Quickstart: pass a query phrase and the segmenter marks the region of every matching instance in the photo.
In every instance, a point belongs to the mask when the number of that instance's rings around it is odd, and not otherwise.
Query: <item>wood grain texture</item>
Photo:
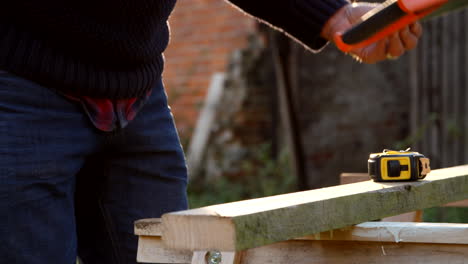
[[[220,264],[240,264],[241,260],[242,252],[220,252],[222,257],[222,260]],[[197,251],[195,252],[194,252],[191,264],[207,264],[206,257],[208,253],[208,251]]]
[[[387,217],[382,219],[382,221],[391,222],[421,222],[422,220],[422,211],[413,211],[415,212],[411,212],[393,216]],[[346,184],[356,183],[370,180],[370,176],[366,173],[341,173],[340,176],[340,183],[341,185]]]
[[[300,240],[329,240],[352,241],[365,241],[384,242],[407,243],[442,244],[464,244],[468,245],[468,224],[434,223],[421,223],[399,222],[366,222],[354,226],[323,232],[310,236],[300,238]]]
[[[347,255],[350,259],[358,260],[370,263],[366,261],[377,261],[381,256],[379,246],[384,248],[382,252],[387,252],[387,249],[402,251],[410,248],[411,252],[404,252],[403,256],[414,261],[426,260],[426,256],[422,256],[413,248],[421,248],[426,251],[439,251],[434,260],[439,261],[442,256],[454,259],[453,254],[460,258],[466,255],[450,251],[454,249],[468,250],[468,224],[428,223],[386,222],[368,222],[357,225],[335,230],[328,231],[305,237],[294,239],[281,244],[268,245],[243,252],[222,252],[223,264],[254,263],[282,263],[275,260],[283,259],[301,249],[306,250],[300,256],[310,258],[314,261],[337,261],[332,263],[348,263],[341,259],[328,255],[341,247],[336,245],[345,245],[349,248],[363,246],[367,250],[375,251],[368,259],[364,259],[363,249],[359,249]],[[158,236],[140,236],[138,256],[138,261],[144,263],[172,263],[189,264],[191,259],[191,264],[205,264],[207,251],[199,251],[195,252],[167,249]],[[338,243],[297,243],[297,241],[342,241]],[[418,246],[400,246],[405,243],[416,243]],[[319,253],[306,251],[317,250],[317,245],[321,246]],[[302,263],[309,263],[310,259],[304,259]],[[389,257],[390,261],[395,261],[395,257]],[[464,247],[456,247],[457,243]],[[156,225],[160,224],[155,220]],[[369,242],[363,244],[359,242]],[[432,257],[435,252],[431,252]]]
[[[468,255],[468,245],[432,244],[390,243],[386,242],[326,241],[288,241],[248,250],[243,254],[242,264],[259,264],[263,263],[274,264],[283,264],[287,263],[302,264],[354,264],[367,263],[390,264],[400,263],[423,264],[438,264],[443,263],[460,264],[467,263]]]
[[[149,219],[144,219],[136,221],[134,225],[134,234],[140,236],[161,236],[162,234],[162,222],[161,218],[153,218]]]
[[[216,249],[222,251],[238,251],[317,233],[411,211],[439,205],[468,198],[468,166],[459,166],[451,168],[435,170],[424,180],[416,182],[386,183],[364,182],[289,194],[224,204],[167,214],[163,215],[163,238],[168,247],[193,250]]]
[[[347,184],[355,183],[359,182],[368,181],[369,179],[368,173],[341,173],[340,176],[340,185]],[[416,218],[415,214],[419,214],[420,212],[418,211],[414,211],[416,212],[406,213],[401,215],[388,217],[388,218],[383,219],[383,221],[394,221],[393,219],[395,219],[395,221],[401,222],[413,222]],[[448,207],[468,207],[468,200],[461,200],[443,205],[441,206]],[[421,220],[417,221],[415,222],[420,222]]]
[[[190,251],[178,250],[170,249],[166,248],[161,238],[153,236],[139,236],[137,258],[138,263],[162,263],[187,264],[191,262],[192,257],[193,253]]]

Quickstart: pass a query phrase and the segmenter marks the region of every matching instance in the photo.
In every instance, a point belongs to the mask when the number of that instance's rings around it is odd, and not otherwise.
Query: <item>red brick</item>
[[[171,32],[170,46],[165,53],[166,61],[164,81],[177,125],[182,136],[189,136],[198,117],[199,107],[205,96],[212,76],[215,72],[224,71],[230,55],[234,50],[242,48],[246,45],[248,35],[255,31],[255,21],[230,6],[223,1],[217,0],[187,0],[179,2],[170,18]]]

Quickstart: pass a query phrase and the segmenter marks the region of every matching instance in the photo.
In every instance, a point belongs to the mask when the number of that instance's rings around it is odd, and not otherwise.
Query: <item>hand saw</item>
[[[362,17],[360,22],[355,25],[349,30],[343,33],[338,33],[334,38],[335,43],[340,50],[347,52],[357,48],[361,48],[384,38],[412,23],[423,18],[433,18],[455,10],[460,9],[468,5],[468,0],[388,0],[367,13]]]

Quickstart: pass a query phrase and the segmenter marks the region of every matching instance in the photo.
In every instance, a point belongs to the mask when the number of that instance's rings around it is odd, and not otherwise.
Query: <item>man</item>
[[[74,263],[77,253],[86,264],[135,263],[137,242],[133,232],[133,222],[139,218],[158,217],[165,212],[185,209],[187,205],[185,192],[187,181],[185,160],[167,103],[161,79],[163,68],[163,52],[168,44],[169,34],[167,19],[177,0],[42,0],[13,0],[2,4],[0,20],[0,209],[0,263],[29,264],[41,263],[56,264]],[[286,32],[312,50],[319,50],[338,32],[346,30],[364,13],[372,8],[371,4],[351,4],[343,0],[230,0],[233,4],[250,14]],[[414,24],[387,39],[350,53],[364,62],[371,63],[391,57],[397,57],[416,46],[421,30],[420,24]]]

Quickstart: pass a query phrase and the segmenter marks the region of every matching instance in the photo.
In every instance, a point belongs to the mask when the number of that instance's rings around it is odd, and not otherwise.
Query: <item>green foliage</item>
[[[395,144],[393,149],[397,149],[398,150],[407,148],[421,141],[425,135],[425,134],[431,127],[435,126],[437,122],[442,122],[445,124],[443,129],[447,133],[448,139],[454,140],[458,140],[463,134],[463,130],[460,126],[459,122],[454,119],[442,119],[439,113],[432,112],[434,113],[430,113],[429,117],[426,122],[422,123],[413,134]]]
[[[455,120],[452,119],[447,121],[447,129],[446,127],[449,136],[453,139],[459,139],[463,134],[463,129],[461,128],[459,123]]]
[[[396,143],[393,149],[399,150],[403,150],[413,145],[417,142],[421,141],[424,136],[425,132],[439,120],[439,114],[435,113],[431,113],[427,121],[418,127],[414,134],[409,136],[403,140],[399,142]]]
[[[432,222],[453,223],[468,223],[468,208],[454,207],[435,207],[424,210],[423,217],[423,222]]]
[[[257,147],[253,154],[253,158],[245,161],[241,166],[244,173],[243,177],[231,178],[225,177],[221,177],[214,179],[203,179],[189,183],[188,195],[191,208],[196,208],[204,206],[235,201],[281,194],[295,191],[296,182],[295,177],[291,175],[288,158],[285,152],[282,152],[276,160],[271,157],[271,149],[269,145],[265,144]]]

